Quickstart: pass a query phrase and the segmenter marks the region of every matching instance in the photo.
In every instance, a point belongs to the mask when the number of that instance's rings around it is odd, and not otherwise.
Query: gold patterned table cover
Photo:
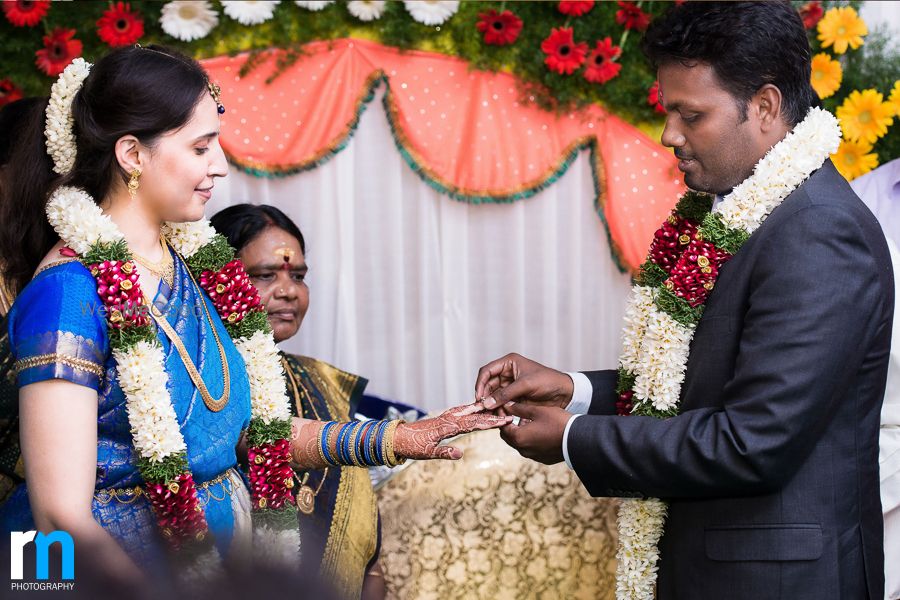
[[[466,452],[463,460],[415,462],[394,477],[378,492],[383,528],[381,557],[390,598],[401,600],[495,600],[552,599],[556,598],[601,600],[615,598],[616,500],[591,498],[571,470],[563,463],[550,467],[522,458],[502,441],[497,430],[470,434],[452,442]]]

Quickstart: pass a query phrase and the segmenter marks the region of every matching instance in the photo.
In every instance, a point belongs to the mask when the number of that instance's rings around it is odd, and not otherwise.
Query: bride
[[[54,84],[44,124],[31,127],[35,135],[44,135],[57,177],[35,172],[47,161],[24,150],[38,145],[24,142],[9,166],[23,177],[53,184],[32,186],[22,197],[2,199],[15,205],[15,218],[0,223],[0,255],[4,256],[3,274],[19,295],[9,314],[9,339],[16,363],[25,480],[0,508],[0,520],[5,530],[65,530],[110,572],[131,580],[172,573],[173,564],[187,565],[186,574],[210,572],[224,559],[249,556],[296,564],[298,541],[292,465],[301,469],[338,465],[398,464],[406,459],[460,459],[460,451],[440,444],[442,440],[464,432],[503,426],[509,418],[483,413],[479,404],[451,409],[437,417],[412,424],[395,421],[328,423],[291,417],[277,352],[260,298],[231,249],[202,216],[217,177],[225,176],[228,168],[218,138],[223,107],[218,91],[197,62],[163,47],[117,49],[92,66],[77,58]],[[10,246],[24,231],[57,243],[36,253]]]

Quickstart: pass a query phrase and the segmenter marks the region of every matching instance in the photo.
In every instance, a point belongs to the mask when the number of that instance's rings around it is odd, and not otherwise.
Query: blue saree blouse
[[[137,467],[137,455],[133,447],[124,394],[117,381],[116,364],[110,349],[106,321],[94,278],[82,263],[73,261],[49,267],[38,274],[21,293],[9,313],[9,341],[16,364],[18,387],[50,379],[62,379],[97,390],[98,400],[96,488],[92,504],[93,518],[117,540],[138,565],[147,565],[151,572],[163,567],[164,543],[147,498],[133,489],[143,483]],[[156,332],[164,350],[169,392],[186,445],[188,461],[198,488],[199,499],[221,555],[227,555],[233,533],[234,517],[231,498],[235,485],[246,485],[246,478],[229,476],[229,469],[237,469],[235,448],[242,431],[248,427],[251,415],[249,382],[245,365],[210,300],[192,280],[183,262],[175,255],[175,275],[172,288],[162,281],[154,302],[178,334],[213,397],[220,397],[224,386],[221,361],[203,302],[224,347],[230,372],[230,399],[219,413],[209,410],[192,382],[177,350],[161,329]],[[0,525],[6,531],[35,529],[27,495],[27,481],[18,486],[0,508]]]

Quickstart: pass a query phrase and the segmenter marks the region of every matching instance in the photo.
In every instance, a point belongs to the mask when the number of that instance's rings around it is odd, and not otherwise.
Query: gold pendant
[[[312,514],[314,510],[315,500],[315,494],[311,487],[303,484],[298,490],[296,498],[298,509],[305,514]]]

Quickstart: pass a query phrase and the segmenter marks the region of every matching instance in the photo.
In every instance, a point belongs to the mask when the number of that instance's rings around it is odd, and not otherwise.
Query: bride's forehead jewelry
[[[217,110],[218,114],[225,114],[225,108],[220,99],[221,87],[214,83],[207,78],[207,87],[210,94],[217,106]],[[152,48],[142,46],[139,44],[135,44],[135,48],[153,52],[166,57],[183,62],[180,58]]]

